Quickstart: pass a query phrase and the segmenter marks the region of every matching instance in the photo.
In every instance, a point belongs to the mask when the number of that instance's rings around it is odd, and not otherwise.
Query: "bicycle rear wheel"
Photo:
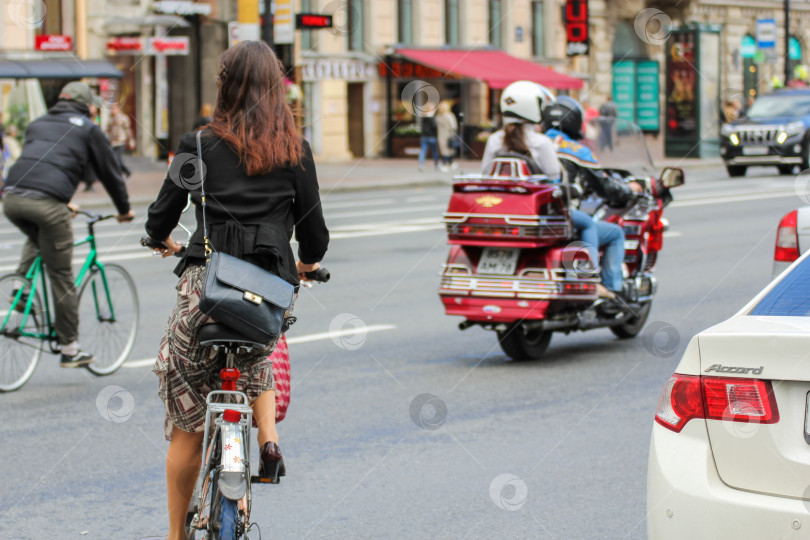
[[[18,275],[7,275],[0,278],[0,345],[0,392],[10,392],[18,389],[26,383],[33,374],[42,352],[43,340],[38,338],[25,336],[20,334],[40,334],[44,332],[44,313],[39,295],[34,296],[31,309],[23,326],[25,302],[31,290],[31,282]],[[19,289],[23,289],[23,294],[11,310]]]
[[[128,357],[133,348],[137,333],[139,314],[139,304],[135,284],[126,269],[114,264],[105,264],[103,269],[92,272],[83,284],[79,293],[79,334],[83,349],[94,355],[95,361],[86,368],[98,377],[116,372]]]

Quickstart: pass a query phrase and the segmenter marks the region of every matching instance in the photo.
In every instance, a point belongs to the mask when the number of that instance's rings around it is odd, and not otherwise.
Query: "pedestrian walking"
[[[111,144],[123,174],[127,177],[131,176],[131,170],[124,164],[123,155],[126,148],[133,149],[135,145],[129,117],[120,108],[119,103],[113,103],[110,107],[110,118],[105,132]]]
[[[599,117],[600,131],[600,151],[609,148],[612,152],[614,147],[613,138],[613,133],[615,126],[615,121],[618,116],[618,111],[616,105],[612,100],[612,96],[608,95],[607,100],[599,109],[600,119]]]
[[[435,117],[436,112],[434,108],[421,118],[420,150],[418,162],[419,171],[423,171],[424,163],[428,149],[431,150],[435,168],[438,168],[439,159],[437,139],[437,125]]]
[[[436,118],[438,147],[442,162],[439,169],[446,172],[453,168],[458,167],[453,162],[456,149],[460,146],[458,139],[458,124],[455,116],[451,111],[451,107],[449,101],[442,101],[438,107]]]

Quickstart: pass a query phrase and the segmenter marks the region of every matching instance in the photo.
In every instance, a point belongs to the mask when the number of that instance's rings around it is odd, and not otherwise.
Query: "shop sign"
[[[148,38],[148,54],[181,55],[189,55],[189,38],[186,36],[165,36],[163,37]]]
[[[141,37],[118,37],[109,39],[106,46],[107,52],[112,55],[119,54],[172,55],[188,55],[190,47],[189,44],[189,37],[185,36],[165,36],[145,39]]]
[[[293,44],[295,26],[294,9],[292,0],[273,0],[273,14],[274,32],[273,39],[276,44]]]
[[[210,15],[212,11],[212,5],[205,3],[199,3],[186,0],[157,0],[151,3],[155,10],[160,13],[180,15]]]
[[[306,60],[302,63],[301,70],[301,75],[303,80],[308,82],[322,80],[368,81],[375,77],[375,69],[373,64],[355,60],[333,59],[321,59],[319,60]]]
[[[333,28],[333,15],[325,15],[310,13],[300,13],[296,15],[296,29],[312,29]]]
[[[768,49],[775,48],[777,31],[776,21],[772,18],[767,19],[758,19],[756,24],[757,44],[758,48],[763,49]]]
[[[618,112],[618,117],[629,122],[635,122],[636,91],[636,65],[634,61],[629,60],[618,61],[613,64],[612,74],[613,82],[612,96]]]
[[[426,66],[405,60],[394,60],[387,66],[385,62],[380,62],[378,66],[379,76],[383,78],[389,75],[394,78],[404,78],[408,79],[412,78],[421,79],[450,78],[457,79],[461,78],[452,74],[443,72]]]
[[[116,37],[108,40],[106,46],[107,52],[110,54],[141,54],[144,50],[144,42],[142,38],[138,37]]]
[[[72,50],[72,40],[71,36],[65,35],[37,35],[35,38],[35,50],[46,51],[68,51]]]
[[[565,11],[565,26],[567,39],[566,56],[589,55],[588,17],[588,0],[566,0]]]
[[[666,132],[668,137],[685,138],[697,140],[698,134],[697,116],[698,112],[697,90],[698,74],[695,43],[697,34],[692,30],[680,32],[673,32],[670,36],[667,46],[666,91]]]
[[[659,65],[658,61],[652,60],[643,60],[637,62],[636,71],[636,112],[637,120],[636,122],[642,131],[654,132],[658,132],[660,128],[659,89]]]

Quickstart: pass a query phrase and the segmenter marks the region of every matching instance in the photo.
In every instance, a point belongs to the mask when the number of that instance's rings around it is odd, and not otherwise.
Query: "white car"
[[[810,206],[805,206],[787,213],[781,220],[777,231],[774,258],[773,275],[774,279],[793,263],[802,254],[810,249]]]
[[[648,539],[714,540],[810,539],[810,255],[805,254],[733,317],[693,337],[673,375],[664,388],[657,407],[650,448],[647,484]]]

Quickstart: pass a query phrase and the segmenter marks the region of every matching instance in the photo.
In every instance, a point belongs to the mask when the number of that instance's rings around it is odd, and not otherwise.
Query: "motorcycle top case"
[[[449,243],[476,246],[495,246],[525,248],[541,247],[571,241],[573,230],[563,198],[563,188],[559,184],[505,179],[471,177],[460,177],[455,181],[448,208],[443,217],[447,230]]]
[[[257,342],[268,344],[280,335],[286,313],[292,305],[294,297],[294,286],[278,276],[240,259],[220,252],[214,252],[208,262],[199,306],[201,311],[217,321],[234,329]]]

